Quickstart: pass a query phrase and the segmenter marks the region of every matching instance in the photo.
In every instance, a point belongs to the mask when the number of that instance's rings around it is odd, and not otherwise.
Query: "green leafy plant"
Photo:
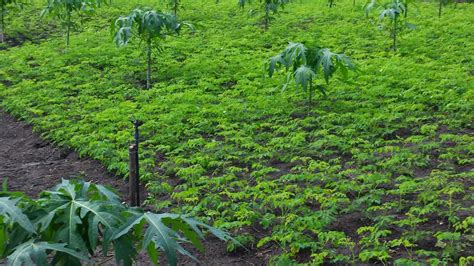
[[[222,240],[234,240],[227,234],[222,231],[190,218],[176,214],[165,213],[161,214],[146,212],[137,208],[130,208],[121,203],[117,195],[103,186],[87,182],[63,180],[61,184],[57,185],[53,190],[42,193],[39,199],[34,201],[21,194],[15,193],[4,193],[0,198],[0,238],[3,240],[0,245],[0,258],[7,258],[8,265],[46,265],[50,264],[69,265],[78,265],[82,262],[94,262],[88,257],[97,254],[97,247],[101,246],[102,254],[107,254],[109,249],[113,247],[116,263],[122,265],[132,265],[139,250],[145,250],[154,264],[158,262],[159,250],[163,251],[170,265],[177,265],[177,253],[197,259],[180,244],[187,240],[202,252],[204,248],[200,240],[204,238],[204,229]]]
[[[380,15],[379,16],[379,20],[381,21],[385,18],[389,18],[392,22],[392,29],[391,34],[393,41],[393,50],[396,51],[397,49],[397,32],[399,25],[399,20],[400,14],[401,14],[405,12],[405,7],[403,3],[397,0],[392,1],[392,2],[385,5],[385,9],[381,11]]]
[[[416,8],[415,2],[416,4],[415,0],[405,0],[403,1],[405,8],[404,13],[404,17],[407,18],[408,14],[409,6],[415,6]]]
[[[416,26],[407,22],[402,21],[402,14],[405,14],[404,19],[407,15],[406,4],[409,2],[405,2],[398,0],[393,0],[383,5],[383,9],[380,11],[379,18],[379,22],[382,23],[387,17],[390,21],[391,26],[390,33],[393,43],[392,48],[395,52],[397,49],[397,38],[401,30],[405,27],[412,29]],[[374,1],[366,6],[366,15],[376,6]]]
[[[321,75],[327,86],[336,71],[340,71],[342,75],[343,79],[347,79],[349,70],[356,71],[356,67],[347,55],[333,53],[327,48],[311,47],[307,48],[303,43],[294,43],[290,42],[286,49],[277,55],[271,58],[268,63],[268,73],[271,78],[277,70],[283,69],[288,73],[285,82],[282,87],[282,91],[287,88],[291,80],[294,80],[297,88],[301,88],[308,96],[308,103],[311,107],[314,90],[317,90],[325,95],[327,90],[325,85],[321,84],[314,84],[314,81]]]
[[[442,14],[442,10],[443,6],[445,6],[449,3],[453,1],[450,0],[439,0],[438,11],[438,17],[440,18]],[[456,1],[456,5],[458,2],[459,1]]]
[[[23,3],[23,1],[17,0],[0,0],[0,43],[3,43],[5,38],[5,27],[6,29],[5,17],[10,7],[14,6],[18,6],[18,5]]]
[[[181,4],[180,0],[168,0],[168,6],[172,9],[174,16],[177,16],[177,12],[180,7],[181,9]]]
[[[107,0],[48,0],[46,7],[42,10],[41,16],[50,15],[60,20],[62,24],[66,29],[66,44],[69,48],[70,40],[70,32],[78,25],[72,20],[73,13],[81,13],[79,12],[89,13],[95,9],[93,8],[99,7],[103,3],[107,3]]]
[[[280,8],[285,8],[283,7],[291,1],[289,0],[260,0],[261,8],[264,12],[263,18],[262,19],[265,31],[266,30],[267,30],[273,17],[271,17],[271,14],[276,14]],[[239,0],[238,5],[242,8],[244,8],[247,3],[250,3],[250,0]]]
[[[406,41],[408,53],[399,56],[381,51],[390,43],[376,40],[380,38],[348,1],[336,1],[337,9],[315,8],[314,1],[303,1],[291,7],[291,13],[280,14],[266,35],[236,18],[245,15],[229,13],[232,8],[237,9],[235,1],[221,1],[219,5],[203,5],[201,1],[187,1],[182,14],[204,25],[197,35],[165,39],[166,52],[160,55],[160,79],[156,78],[153,90],[137,90],[136,72],[145,74],[145,62],[141,63],[137,42],[129,49],[110,49],[109,20],[134,9],[136,1],[116,0],[110,8],[105,8],[92,20],[84,20],[84,28],[72,42],[77,46],[67,54],[59,53],[56,48],[59,41],[53,27],[46,41],[0,51],[0,108],[33,124],[44,137],[99,160],[110,170],[124,176],[128,174],[127,147],[131,140],[129,118],[134,115],[147,122],[142,126],[142,180],[150,193],[149,206],[199,217],[223,229],[254,234],[256,253],[276,248],[296,263],[322,262],[328,264],[364,264],[385,263],[391,265],[399,258],[409,258],[408,248],[414,261],[427,264],[442,260],[443,252],[450,245],[450,240],[441,240],[448,245],[436,245],[436,232],[451,231],[469,215],[474,196],[472,189],[472,93],[469,86],[473,80],[466,57],[471,51],[469,29],[474,5],[463,4],[445,20],[427,19],[428,14],[437,12],[437,4],[418,1],[421,16],[416,16],[420,27]],[[280,52],[295,35],[300,40],[317,40],[320,45],[344,51],[365,71],[353,88],[332,79],[328,91],[329,99],[316,103],[310,115],[303,115],[304,109],[290,92],[274,97],[274,88],[284,76],[279,73],[272,79],[261,79],[261,62]],[[371,226],[383,217],[393,217],[379,230],[390,229],[392,234],[363,241],[354,233],[358,227]],[[466,230],[456,229],[462,236],[452,244],[467,244],[451,258],[453,265],[472,255],[472,226],[469,222]],[[8,16],[8,32],[22,32],[24,14],[35,14],[35,8],[29,4],[16,16]],[[324,244],[322,233],[345,232],[354,244],[343,245],[334,239]],[[448,207],[449,191],[443,191],[453,183],[464,183],[464,191],[452,194],[452,208]],[[142,5],[152,5],[158,1],[141,0]],[[455,219],[448,230],[448,217]],[[340,256],[351,256],[338,262]],[[392,257],[385,259],[384,250]],[[291,82],[291,92],[296,90]]]
[[[364,5],[364,9],[366,14],[367,17],[369,13],[369,12],[376,7],[380,5],[380,3],[376,0],[370,0]],[[405,18],[407,18],[408,14],[408,9],[409,5],[415,5],[415,0],[401,0],[404,6],[404,9],[402,10]]]
[[[134,37],[138,38],[140,42],[144,42],[146,46],[147,76],[147,81],[146,88],[151,89],[151,76],[152,54],[152,49],[156,49],[159,53],[162,49],[161,43],[168,35],[178,35],[183,25],[186,25],[192,28],[191,24],[185,23],[180,23],[174,15],[153,10],[149,8],[137,8],[131,12],[128,16],[121,16],[116,20],[111,29],[113,34],[115,43],[120,47],[127,45],[131,38]]]

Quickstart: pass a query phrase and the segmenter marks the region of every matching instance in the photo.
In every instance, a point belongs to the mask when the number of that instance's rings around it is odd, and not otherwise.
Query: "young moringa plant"
[[[100,7],[101,3],[107,3],[107,0],[47,0],[47,6],[42,10],[41,16],[50,15],[59,19],[62,23],[62,24],[66,29],[66,44],[69,48],[70,40],[70,33],[77,25],[72,18],[73,13],[77,13],[81,12],[88,13],[92,12],[95,8]]]
[[[290,2],[290,0],[260,0],[261,6],[261,7],[264,11],[263,21],[264,29],[267,30],[269,26],[270,22],[273,18],[271,17],[271,13],[274,14],[278,13],[279,8],[283,8],[286,4]],[[238,0],[238,5],[242,8],[244,8],[247,3],[250,3],[250,0]]]
[[[12,7],[20,5],[24,3],[23,1],[17,0],[0,0],[0,43],[3,43],[5,38],[5,30],[6,26],[5,19],[7,12]]]
[[[137,8],[131,12],[128,16],[122,16],[118,18],[112,26],[112,32],[115,43],[120,47],[127,45],[131,38],[134,37],[138,38],[140,42],[145,43],[146,47],[147,76],[146,85],[147,90],[151,88],[151,76],[152,54],[152,49],[156,49],[160,53],[163,49],[161,43],[168,35],[178,35],[183,25],[193,28],[190,24],[182,22],[180,23],[174,15],[153,10],[149,8]]]
[[[159,250],[163,251],[169,265],[177,265],[177,252],[196,260],[180,243],[188,242],[202,251],[203,247],[200,239],[204,238],[202,228],[222,240],[236,241],[224,232],[193,219],[175,214],[164,213],[160,214],[145,212],[141,209],[128,207],[121,203],[117,195],[103,186],[81,181],[75,182],[65,180],[50,191],[43,192],[38,200],[32,200],[20,193],[0,192],[0,251],[0,259],[6,258],[7,265],[79,265],[83,262],[94,263],[90,258],[96,254],[100,246],[103,255],[107,255],[109,248],[113,247],[116,265],[133,265],[137,258],[137,253],[141,250],[146,252],[154,265],[158,265]]]
[[[350,58],[343,54],[338,54],[331,52],[328,48],[308,47],[301,43],[292,43],[291,41],[284,51],[270,59],[268,63],[268,73],[271,78],[275,71],[282,69],[288,72],[286,80],[282,87],[282,91],[287,88],[291,80],[294,80],[297,88],[301,88],[308,96],[308,106],[311,107],[313,94],[316,90],[325,95],[327,90],[325,85],[330,85],[329,82],[336,71],[340,71],[344,80],[347,79],[349,69],[353,72],[357,70]],[[321,75],[326,84],[313,83]]]

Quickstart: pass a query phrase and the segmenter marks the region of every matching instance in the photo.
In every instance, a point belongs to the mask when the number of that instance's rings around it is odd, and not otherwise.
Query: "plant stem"
[[[70,40],[70,33],[71,15],[70,11],[67,11],[67,27],[66,44],[67,48],[69,48]]]
[[[151,40],[150,38],[147,42],[147,52],[146,50],[147,56],[147,83],[146,88],[149,89],[151,88]]]
[[[398,18],[398,14],[396,14],[394,19],[393,28],[393,48],[395,52],[397,49],[396,40],[397,34]]]
[[[452,228],[451,227],[451,217],[453,216],[452,213],[452,193],[449,193],[448,209],[449,209],[448,225],[448,229]]]
[[[178,0],[174,0],[173,11],[175,18],[177,16],[178,2]]]
[[[265,31],[268,30],[269,22],[269,9],[268,4],[266,4],[265,11],[264,23],[264,27]]]
[[[443,0],[439,0],[439,12],[438,13],[440,19],[442,12],[442,10]]]
[[[5,5],[4,1],[1,2],[0,15],[0,43],[3,43],[4,41],[5,24],[4,17],[5,9]]]
[[[312,106],[312,97],[313,92],[312,79],[310,79],[309,82],[309,98],[308,111],[310,111]]]
[[[405,8],[404,17],[407,18],[408,10],[408,4],[406,4]]]

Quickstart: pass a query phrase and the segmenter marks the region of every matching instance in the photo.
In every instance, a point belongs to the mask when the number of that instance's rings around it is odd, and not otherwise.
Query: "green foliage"
[[[3,43],[5,38],[5,33],[6,27],[5,18],[9,9],[14,6],[17,6],[24,3],[24,1],[20,0],[0,0],[0,43]]]
[[[287,87],[292,79],[295,81],[297,87],[308,93],[309,105],[311,107],[312,96],[315,89],[319,90],[322,94],[326,95],[326,87],[321,84],[314,85],[313,82],[318,76],[322,75],[327,85],[335,72],[339,70],[342,74],[343,78],[347,80],[348,70],[355,71],[356,69],[352,62],[346,55],[333,53],[328,48],[311,47],[307,48],[303,43],[291,43],[291,41],[284,51],[270,59],[268,65],[268,73],[271,78],[278,69],[284,68],[287,72],[291,71],[287,76],[286,81],[283,86],[284,91]]]
[[[263,10],[264,14],[262,19],[265,31],[266,29],[267,31],[271,21],[272,19],[273,21],[273,17],[271,17],[271,14],[277,14],[280,8],[283,9],[285,5],[289,3],[291,1],[289,0],[259,0],[261,5],[261,10]],[[246,4],[250,4],[252,2],[249,0],[238,0],[238,5],[242,8],[244,8]]]
[[[51,244],[47,242],[35,242],[34,240],[30,240],[26,242],[21,244],[15,248],[13,253],[8,257],[8,265],[16,266],[29,265],[48,265],[48,252],[46,251],[51,251],[57,254],[66,254],[76,259],[88,262],[92,262],[88,257],[71,249],[66,247],[66,244]]]
[[[107,0],[47,0],[47,4],[41,13],[41,16],[49,15],[54,17],[58,19],[62,22],[62,26],[66,28],[66,44],[69,48],[70,40],[70,34],[71,30],[77,27],[77,24],[73,21],[72,17],[74,13],[88,13],[92,12],[95,8],[100,7],[101,3],[107,3]]]
[[[146,43],[147,65],[147,89],[151,89],[151,74],[152,52],[152,48],[154,48],[161,52],[161,43],[168,35],[178,35],[183,25],[191,26],[186,23],[179,23],[175,15],[160,12],[147,8],[142,9],[138,8],[132,11],[128,16],[122,16],[118,18],[112,26],[111,30],[114,36],[114,40],[118,47],[127,45],[130,39],[135,35],[142,42]]]
[[[391,37],[393,41],[392,47],[395,52],[397,49],[397,37],[402,29],[406,27],[410,29],[414,29],[415,25],[407,22],[403,23],[402,22],[403,17],[400,15],[405,14],[404,17],[405,19],[407,16],[407,9],[406,5],[410,2],[406,1],[404,2],[400,0],[391,0],[391,2],[385,3],[382,10],[380,11],[379,18],[379,22],[381,22],[387,18],[390,20],[391,28]],[[367,4],[365,9],[366,11],[366,16],[376,5],[376,1],[374,0]]]
[[[166,0],[168,1],[168,5],[171,10],[173,11],[173,15],[176,17],[177,17],[177,13],[178,11],[181,7],[181,0]]]
[[[441,18],[442,12],[443,7],[447,5],[449,3],[454,1],[448,0],[439,0],[438,11],[438,17]],[[456,3],[458,2],[457,0]]]
[[[142,119],[141,173],[149,195],[147,203],[162,210],[188,214],[234,233],[254,236],[255,252],[275,251],[283,264],[296,262],[359,265],[361,256],[369,261],[365,264],[393,264],[400,258],[425,264],[471,263],[472,237],[473,176],[472,171],[474,142],[472,134],[473,87],[472,34],[467,30],[474,25],[474,6],[467,4],[445,9],[441,20],[436,19],[435,2],[418,2],[419,11],[410,13],[409,18],[417,23],[419,29],[400,35],[402,44],[396,54],[389,51],[385,36],[373,30],[379,18],[365,19],[363,13],[354,11],[351,1],[338,1],[337,8],[326,8],[326,1],[302,0],[286,6],[267,32],[258,30],[243,11],[239,13],[234,1],[221,1],[218,5],[189,1],[179,17],[196,23],[200,30],[196,34],[167,39],[155,64],[160,71],[151,90],[137,90],[145,83],[139,77],[144,67],[137,41],[117,50],[110,40],[110,20],[135,8],[135,1],[115,0],[113,5],[94,16],[73,39],[77,46],[65,54],[60,50],[61,42],[53,28],[49,39],[0,51],[0,108],[32,124],[43,137],[100,161],[111,171],[123,176],[128,174],[127,147],[133,139],[130,119]],[[262,64],[282,50],[292,39],[307,44],[312,42],[342,51],[356,62],[362,73],[354,85],[338,82],[336,72],[327,97],[320,97],[309,115],[300,95],[275,91],[282,77],[263,78]],[[35,10],[29,6],[10,19],[13,32],[27,32],[36,21],[24,22]],[[368,226],[393,232],[385,236],[371,237],[368,231],[357,235],[357,229]],[[461,233],[459,241],[454,238],[442,240],[437,247],[436,232]],[[458,246],[458,254],[443,251],[447,248]],[[157,1],[141,0],[142,4],[152,6]],[[322,71],[318,81],[324,83]]]
[[[45,265],[51,264],[78,265],[82,262],[92,262],[88,256],[96,254],[98,245],[102,245],[102,253],[106,254],[112,244],[115,255],[116,263],[122,265],[133,265],[138,250],[145,250],[154,264],[158,263],[158,250],[163,250],[170,265],[177,265],[177,252],[198,260],[179,243],[188,240],[202,252],[203,246],[200,240],[204,238],[202,227],[223,241],[234,240],[227,234],[222,231],[190,218],[175,214],[158,214],[130,208],[122,204],[116,194],[102,186],[86,182],[72,182],[64,180],[51,191],[43,192],[38,200],[33,201],[20,194],[14,193],[0,198],[0,236],[3,240],[0,249],[0,258],[7,257],[7,265]],[[134,243],[142,243],[136,247]]]

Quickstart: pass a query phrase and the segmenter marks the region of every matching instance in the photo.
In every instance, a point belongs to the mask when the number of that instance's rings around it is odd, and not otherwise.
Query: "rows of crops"
[[[0,45],[0,107],[33,124],[44,137],[102,162],[111,171],[123,176],[128,174],[127,148],[133,139],[131,119],[142,120],[142,179],[150,193],[146,203],[157,209],[189,214],[230,233],[251,250],[273,251],[272,263],[396,263],[403,265],[462,263],[466,265],[473,261],[474,221],[474,148],[473,123],[474,113],[474,6],[468,3],[450,4],[423,1],[391,2],[387,5],[339,0],[333,2],[306,0],[286,2],[278,1],[277,12],[265,14],[260,2],[212,1],[174,1],[178,19],[191,25],[180,30],[180,34],[157,39],[158,50],[136,36],[128,42],[125,35],[117,35],[120,23],[111,31],[110,26],[121,16],[127,16],[135,8],[149,6],[158,10],[170,9],[168,2],[113,0],[90,13],[74,13],[75,27],[71,27],[69,46],[65,47],[65,29],[60,22],[39,16],[45,3],[32,3],[6,16],[6,42]],[[340,54],[340,64],[327,75],[323,65],[312,64],[313,49],[327,48]],[[294,56],[286,71],[287,56],[278,57],[290,42],[302,44],[289,52],[296,54],[308,48],[305,58]],[[228,243],[228,252],[246,252],[233,243]],[[280,70],[269,77],[270,58]]]

